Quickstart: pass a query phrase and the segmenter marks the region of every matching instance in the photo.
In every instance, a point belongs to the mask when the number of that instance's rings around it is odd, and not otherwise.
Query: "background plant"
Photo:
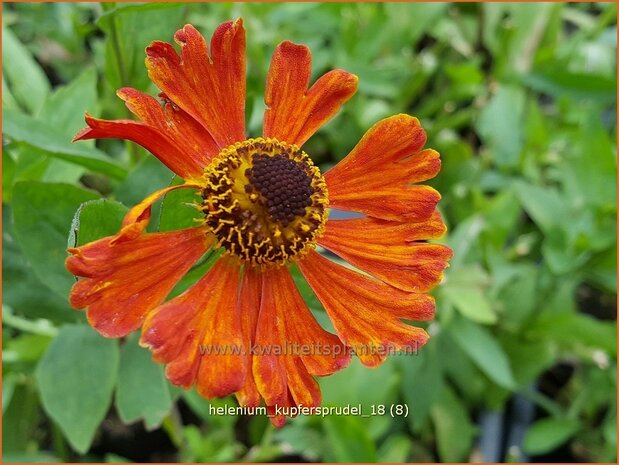
[[[487,418],[514,423],[523,400],[534,402],[533,421],[522,438],[510,436],[508,455],[491,459],[616,461],[616,4],[553,4],[423,4],[153,4],[4,4],[3,27],[3,461],[195,461],[463,461],[486,454]],[[416,357],[394,357],[374,371],[354,363],[344,372],[321,380],[326,405],[408,404],[410,416],[297,418],[276,432],[264,418],[209,416],[208,401],[170,386],[134,336],[122,341],[102,339],[85,324],[84,314],[70,310],[66,298],[73,279],[63,267],[67,244],[82,243],[116,232],[125,211],[149,193],[173,181],[171,173],[139,147],[116,140],[70,144],[72,135],[83,126],[83,111],[113,119],[129,115],[113,91],[126,84],[156,94],[143,66],[144,48],[152,39],[170,40],[175,29],[190,21],[207,35],[223,20],[243,16],[248,34],[248,125],[250,134],[260,134],[265,77],[273,47],[286,38],[312,47],[315,76],[335,66],[360,75],[360,90],[342,113],[307,144],[306,150],[325,169],[344,156],[373,122],[399,111],[417,115],[428,130],[429,145],[441,152],[444,168],[434,184],[443,194],[441,207],[451,230],[445,240],[456,252],[443,286],[437,292],[437,319],[428,327],[434,338]],[[169,195],[158,208],[153,227],[168,230],[190,221],[182,193]],[[327,324],[319,304],[305,285],[304,296],[320,320]],[[205,268],[179,284],[178,293]],[[212,404],[235,404],[229,398]]]

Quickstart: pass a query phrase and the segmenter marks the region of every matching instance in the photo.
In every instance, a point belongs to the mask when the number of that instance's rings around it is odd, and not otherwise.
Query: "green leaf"
[[[329,461],[359,463],[376,462],[377,458],[376,448],[360,418],[351,416],[327,416],[324,420],[324,425],[327,439],[331,446],[326,454],[325,461]]]
[[[567,214],[567,207],[562,200],[560,195],[556,189],[548,187],[544,188],[521,181],[517,181],[514,186],[518,197],[524,209],[527,213],[539,227],[543,231],[547,234],[552,233],[558,225],[562,224]]]
[[[368,410],[374,405],[387,405],[396,402],[397,389],[400,377],[396,370],[393,358],[389,358],[380,367],[370,370],[362,364],[357,357],[354,357],[349,366],[341,372],[319,379],[320,384],[323,395],[323,404],[327,406],[361,405],[364,411]],[[365,424],[364,429],[370,437],[376,438],[383,434],[391,422],[389,417],[377,415],[364,420]],[[372,385],[376,389],[370,389]]]
[[[556,97],[566,96],[575,99],[584,99],[612,103],[616,98],[616,89],[617,83],[616,78],[612,78],[600,75],[571,72],[563,68],[547,68],[545,69],[538,69],[524,76],[523,77],[523,83],[534,90]]]
[[[451,390],[446,385],[441,393],[440,400],[431,407],[431,415],[435,428],[438,445],[438,452],[442,462],[462,462],[467,461],[469,452],[471,448],[475,432],[475,428],[471,422],[465,407]]]
[[[463,318],[459,318],[451,324],[450,334],[462,349],[489,378],[504,388],[511,389],[515,388],[515,383],[508,359],[503,349],[489,331]]]
[[[144,67],[145,49],[152,40],[167,40],[172,38],[173,32],[183,24],[184,4],[171,3],[121,5],[107,12],[98,19],[97,24],[106,34],[105,49],[106,58],[105,65],[106,78],[110,85],[114,88],[130,85],[136,88],[145,88],[148,84],[148,76]]]
[[[410,409],[410,413],[407,418],[413,431],[419,431],[426,423],[431,407],[440,394],[443,384],[443,367],[437,351],[440,346],[440,335],[430,339],[429,343],[415,357],[403,357],[397,360],[402,370],[402,381],[399,386],[404,399]]]
[[[95,67],[88,67],[75,79],[65,86],[57,88],[54,92],[46,101],[42,108],[38,119],[44,121],[53,121],[54,128],[66,135],[70,140],[79,130],[85,126],[84,119],[84,113],[87,111],[96,115],[98,111],[97,92],[96,88],[97,78]],[[82,145],[88,142],[82,141]]]
[[[171,231],[181,229],[194,227],[200,224],[196,221],[205,217],[196,207],[196,201],[200,200],[198,195],[198,191],[194,189],[177,189],[166,194],[162,202],[159,224],[159,231]]]
[[[117,179],[122,179],[126,174],[125,170],[102,151],[78,143],[72,144],[69,137],[52,126],[42,121],[16,111],[7,109],[3,113],[3,135],[17,142],[23,142],[46,151],[49,156],[61,159]]]
[[[527,431],[524,440],[524,449],[528,454],[535,455],[543,454],[551,451],[560,446],[576,434],[580,427],[579,423],[575,420],[554,418],[547,418],[536,421]]]
[[[65,295],[60,296],[53,292],[38,279],[31,265],[24,256],[14,237],[11,219],[11,208],[7,205],[3,205],[2,267],[3,273],[3,303],[15,309],[17,313],[32,318],[45,318],[55,322],[69,322],[76,321],[79,317],[79,313],[70,309]]]
[[[68,247],[74,247],[94,241],[104,237],[116,234],[120,229],[124,217],[128,210],[128,208],[116,201],[105,199],[99,199],[86,202],[81,205],[76,212],[71,225],[68,242]]]
[[[11,30],[3,25],[2,28],[2,39],[3,75],[7,80],[13,96],[23,107],[31,113],[37,113],[42,106],[50,90],[50,85],[46,76],[41,68],[34,59],[28,50],[17,38]],[[6,131],[5,127],[2,131]]]
[[[117,390],[116,395],[116,405],[120,417],[123,422],[130,423],[143,418],[146,428],[150,430],[158,427],[169,412],[172,405],[172,400],[162,365],[156,364],[151,358],[150,352],[138,345],[137,337],[133,336],[127,340],[121,351]]]
[[[602,349],[612,354],[616,354],[616,322],[598,320],[588,315],[579,313],[547,313],[542,314],[527,327],[527,334],[533,337],[537,337],[555,341],[566,347],[572,347],[580,345]]]
[[[442,290],[443,293],[452,304],[462,315],[471,320],[483,324],[492,324],[497,321],[497,317],[485,295],[481,288],[467,287],[456,284],[452,285],[446,284]]]
[[[381,445],[378,451],[378,463],[407,463],[412,449],[412,443],[409,437],[403,434],[398,434],[387,437],[385,441]]]
[[[150,194],[154,192],[170,185],[174,175],[168,168],[152,155],[147,154],[129,173],[125,180],[119,185],[115,192],[116,198],[126,205],[132,206],[137,204]],[[152,215],[153,219],[158,217],[158,209],[154,207]],[[159,200],[155,205],[161,205]]]
[[[90,446],[97,428],[104,418],[111,403],[118,370],[119,354],[117,341],[104,338],[87,325],[63,327],[40,362],[35,373],[43,406],[48,415],[57,423],[74,449],[84,454]]]
[[[480,113],[476,128],[488,150],[492,155],[495,162],[500,166],[516,167],[523,144],[523,120],[525,97],[524,91],[518,87],[507,85],[500,85],[498,90],[487,105]]]
[[[53,184],[37,182],[21,182],[14,185],[13,216],[15,236],[24,254],[32,266],[38,278],[61,297],[66,298],[75,280],[64,267],[64,262],[67,256],[66,250],[67,238],[72,220],[75,212],[82,203],[97,198],[98,194],[67,184]]]

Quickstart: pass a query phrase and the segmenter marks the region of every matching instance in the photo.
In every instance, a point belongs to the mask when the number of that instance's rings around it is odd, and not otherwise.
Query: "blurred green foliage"
[[[16,3],[4,5],[3,26],[3,461],[175,461],[464,461],[478,456],[479,412],[504,410],[517,393],[536,405],[536,419],[510,457],[516,461],[525,454],[548,459],[612,462],[616,461],[616,3],[496,3],[474,4],[422,3],[174,4]],[[173,388],[133,337],[121,342],[100,337],[85,324],[84,313],[71,311],[65,298],[73,279],[63,268],[66,244],[82,243],[115,232],[127,207],[172,181],[173,174],[137,146],[114,140],[70,144],[71,137],[83,126],[83,111],[109,118],[128,117],[114,90],[126,84],[156,94],[143,66],[144,48],[152,39],[170,40],[175,30],[190,21],[208,36],[221,21],[243,16],[248,34],[248,125],[250,135],[260,134],[265,78],[273,48],[285,38],[312,47],[315,77],[335,66],[359,74],[360,90],[339,115],[306,144],[305,149],[325,169],[344,157],[366,130],[379,119],[401,111],[418,116],[428,132],[429,145],[442,153],[443,169],[434,184],[444,196],[440,206],[451,230],[445,240],[456,253],[443,285],[437,291],[437,319],[428,326],[433,339],[414,357],[393,357],[373,371],[355,362],[341,373],[321,380],[325,405],[408,405],[409,416],[297,418],[275,431],[264,417],[221,417],[209,415],[208,403],[195,393]],[[183,191],[169,195],[153,217],[153,227],[165,230],[191,223],[192,211],[182,209]],[[305,297],[322,322],[329,324],[309,287],[299,281]],[[184,288],[209,266],[209,260],[178,286]],[[229,398],[213,405],[235,404]]]

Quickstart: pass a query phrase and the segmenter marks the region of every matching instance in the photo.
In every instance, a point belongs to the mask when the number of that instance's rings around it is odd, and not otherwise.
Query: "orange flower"
[[[426,293],[439,282],[452,252],[445,246],[424,242],[441,236],[446,229],[436,207],[441,195],[431,187],[417,184],[435,176],[441,167],[438,152],[423,148],[427,137],[416,118],[402,114],[384,119],[371,128],[343,161],[323,175],[300,147],[357,91],[357,77],[340,69],[328,72],[309,87],[311,60],[309,48],[284,41],[275,49],[267,79],[263,137],[247,140],[245,129],[245,34],[241,20],[220,24],[209,45],[191,24],[174,34],[181,55],[170,44],[156,41],[146,48],[148,75],[161,90],[162,106],[155,98],[127,87],[117,93],[139,120],[106,121],[86,115],[87,126],[74,139],[119,138],[134,141],[151,152],[186,183],[157,191],[129,211],[118,234],[69,250],[67,269],[81,278],[72,289],[70,300],[75,308],[87,308],[88,322],[106,337],[121,337],[142,326],[141,344],[151,349],[155,360],[165,364],[169,381],[186,388],[193,386],[206,398],[235,394],[242,406],[258,406],[263,398],[267,407],[321,404],[321,393],[314,377],[332,374],[348,365],[353,348],[364,364],[375,367],[385,359],[386,349],[411,350],[427,342],[427,332],[402,320],[432,320],[435,300]],[[205,215],[201,225],[176,232],[146,233],[153,203],[170,191],[181,188],[195,189],[200,196],[195,206]],[[304,302],[288,269],[296,264],[331,318],[336,334],[323,330]],[[166,302],[167,295],[189,269],[212,247],[225,251],[204,277],[182,294]],[[363,217],[344,220],[328,220],[329,207],[360,213]],[[314,251],[318,244],[357,268],[343,266]],[[283,425],[284,416],[274,415],[273,423]]]

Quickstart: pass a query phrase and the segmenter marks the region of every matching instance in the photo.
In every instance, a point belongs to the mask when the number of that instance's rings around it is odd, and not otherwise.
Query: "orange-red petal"
[[[245,68],[245,33],[241,19],[220,24],[211,38],[210,51],[204,38],[192,25],[186,25],[175,33],[174,39],[181,47],[180,57],[171,44],[158,41],[151,43],[146,50],[147,55],[146,64],[150,78],[171,100],[205,128],[219,147],[223,148],[245,139]]]
[[[151,349],[155,360],[166,364],[166,376],[175,384],[188,388],[196,382],[198,392],[208,398],[228,395],[240,389],[246,376],[248,358],[243,342],[241,327],[241,318],[237,304],[237,295],[239,280],[239,268],[235,261],[228,257],[221,257],[204,277],[184,293],[160,306],[150,313],[144,324],[140,344]]]
[[[389,225],[384,228],[384,235],[374,223],[384,223],[370,218],[328,221],[324,235],[318,240],[319,244],[360,269],[367,272],[391,285],[410,292],[426,292],[438,284],[442,278],[444,269],[448,266],[448,261],[452,256],[452,250],[444,245],[410,241],[410,234],[420,233],[426,228],[433,236],[445,230],[439,217],[435,215],[426,222]],[[414,232],[414,225],[425,225],[420,227]],[[418,239],[428,239],[431,237],[418,237]]]
[[[174,140],[157,128],[142,122],[129,120],[106,120],[95,118],[86,113],[85,120],[87,127],[78,132],[73,139],[74,142],[81,140],[115,138],[129,140],[142,146],[150,152],[176,174],[183,178],[190,178],[198,176],[202,172],[201,166],[189,157]]]
[[[431,319],[434,314],[434,299],[429,295],[405,292],[375,279],[339,265],[323,257],[316,252],[312,252],[299,262],[299,267],[316,295],[324,306],[340,338],[353,348],[363,363],[369,366],[379,365],[385,358],[387,349],[404,350],[415,350],[426,342],[429,336],[424,330],[401,322],[400,319],[423,320]]]
[[[416,222],[399,222],[379,219],[368,217],[338,220],[329,220],[326,226],[327,234],[338,236],[345,240],[359,240],[359,238],[366,238],[374,244],[390,245],[395,244],[405,244],[413,241],[437,239],[443,236],[447,229],[439,212],[435,210],[427,220]]]
[[[118,236],[110,236],[77,248],[67,250],[73,255],[66,259],[66,266],[69,271],[77,276],[85,277],[73,286],[70,296],[70,304],[76,308],[87,308],[88,321],[98,331],[106,337],[121,337],[138,328],[148,312],[161,303],[179,280],[210,246],[212,241],[205,228],[199,227],[179,231],[141,235],[135,238],[117,241]]]
[[[266,84],[265,101],[267,108],[265,112],[263,133],[264,137],[272,137],[288,143],[300,146],[337,113],[342,105],[356,93],[358,77],[342,70],[332,70],[321,77],[308,89],[311,72],[311,53],[308,47],[285,41],[277,47],[272,58]]]
[[[259,392],[264,398],[267,406],[283,405],[295,405],[316,406],[320,404],[321,396],[319,387],[313,376],[330,374],[346,366],[350,360],[350,353],[338,337],[326,331],[318,324],[302,299],[288,270],[283,268],[265,271],[263,278],[262,297],[254,355],[253,370]]]
[[[243,274],[238,303],[240,312],[244,346],[249,350],[254,343],[256,329],[260,307],[262,286],[262,274],[251,267],[245,267]],[[261,399],[253,376],[250,353],[250,362],[248,366],[247,373],[243,386],[236,394],[237,399],[240,405],[245,406],[259,406]]]
[[[195,174],[200,175],[209,161],[219,153],[220,149],[213,139],[200,123],[175,104],[169,100],[165,94],[159,94],[163,101],[163,105],[155,98],[138,90],[126,87],[118,90],[117,94],[125,103],[128,109],[145,123],[158,129],[175,143],[184,154],[184,159],[179,161],[191,165]]]
[[[263,276],[261,302],[255,337],[255,350],[261,352],[253,354],[252,369],[257,388],[267,405],[282,405],[286,400],[288,393],[287,378],[284,366],[281,362],[282,356],[282,339],[283,323],[279,318],[279,311],[276,291],[271,285],[270,276]]]
[[[353,149],[348,156],[325,174],[331,207],[361,212],[374,217],[392,220],[423,220],[429,218],[440,198],[440,194],[430,187],[410,185],[434,177],[440,169],[440,160],[437,152],[429,149],[422,150],[427,136],[416,118],[403,114],[384,119],[373,126]]]

